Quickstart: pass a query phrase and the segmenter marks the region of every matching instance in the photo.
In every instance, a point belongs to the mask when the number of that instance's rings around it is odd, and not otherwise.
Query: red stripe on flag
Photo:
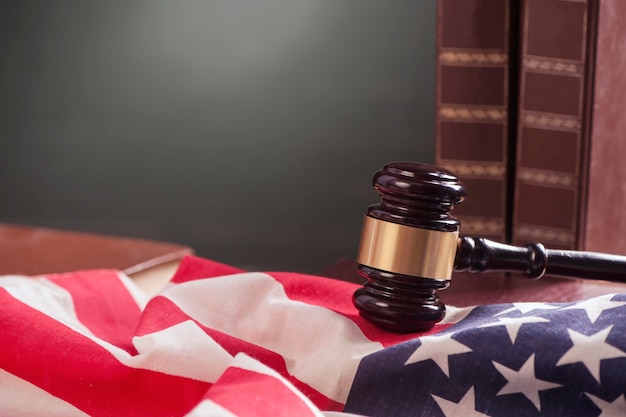
[[[46,277],[55,284],[63,288],[71,294],[78,320],[90,330],[95,336],[123,349],[132,354],[137,354],[132,344],[132,337],[141,313],[140,308],[126,287],[120,280],[117,271],[109,270],[92,270],[90,271],[79,271],[71,273],[50,275]]]
[[[307,384],[299,380],[289,373],[284,359],[280,354],[233,336],[205,326],[188,315],[169,299],[160,295],[150,300],[145,310],[137,330],[137,335],[140,336],[156,332],[191,319],[200,328],[230,354],[234,356],[242,352],[264,364],[279,373],[312,401],[318,408],[326,410],[342,410],[344,405],[325,396]]]
[[[247,417],[278,417],[282,416],[291,417],[296,416],[300,417],[315,416],[308,406],[293,392],[280,381],[269,375],[235,367],[229,367],[209,391],[207,397],[238,416]]]
[[[107,350],[90,339],[72,330],[61,323],[13,298],[6,290],[0,289],[0,367],[8,372],[37,386],[93,416],[163,416],[180,415],[192,409],[206,393],[211,384],[152,371],[128,367],[121,363]]]

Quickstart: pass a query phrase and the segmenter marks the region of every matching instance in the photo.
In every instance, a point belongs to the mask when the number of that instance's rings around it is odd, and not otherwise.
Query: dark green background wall
[[[317,271],[341,257],[354,257],[363,211],[378,198],[370,186],[371,174],[388,161],[404,159],[432,162],[434,145],[435,1],[397,0],[182,0],[32,1],[0,1],[0,221],[168,240],[191,245],[199,255],[248,268]]]

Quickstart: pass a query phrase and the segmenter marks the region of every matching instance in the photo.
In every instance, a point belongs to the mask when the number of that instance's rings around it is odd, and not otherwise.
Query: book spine
[[[624,137],[626,130],[626,119],[622,113],[626,102],[626,70],[626,28],[623,19],[626,14],[626,0],[602,0],[599,5],[596,42],[592,108],[593,118],[590,135],[594,139],[590,142],[588,172],[587,203],[584,230],[584,250],[626,254],[626,217],[623,210],[626,205],[626,165],[623,160],[626,150],[626,141]]]
[[[522,0],[518,122],[512,240],[514,244],[523,244],[532,241],[539,241],[553,248],[578,249],[584,247],[581,223],[585,214],[587,186],[586,176],[590,135],[591,112],[589,104],[592,99],[593,77],[594,28],[596,21],[598,0]]]
[[[454,215],[461,220],[461,232],[465,235],[478,235],[508,243],[510,236],[510,220],[506,214],[511,212],[512,198],[512,159],[515,112],[517,101],[516,72],[519,66],[511,61],[517,59],[516,21],[519,4],[517,0],[437,0],[437,59],[435,164],[454,172],[460,178],[467,190],[468,196],[464,202],[454,210]]]

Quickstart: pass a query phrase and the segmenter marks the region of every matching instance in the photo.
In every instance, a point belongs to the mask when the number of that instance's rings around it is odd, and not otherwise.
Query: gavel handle
[[[477,237],[458,237],[454,270],[458,272],[506,271],[513,272],[519,272],[531,279],[537,279],[544,275],[553,275],[567,277],[618,282],[626,282],[626,256],[612,255],[602,253],[566,250],[547,250],[541,243],[531,243],[521,247],[498,243],[484,238]]]

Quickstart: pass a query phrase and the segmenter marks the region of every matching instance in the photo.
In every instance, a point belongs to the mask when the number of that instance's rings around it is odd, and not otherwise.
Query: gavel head
[[[407,162],[395,162],[387,165],[373,176],[373,185],[380,195],[381,202],[369,207],[365,216],[357,260],[359,273],[368,279],[365,285],[354,293],[353,302],[363,317],[382,327],[396,331],[407,332],[427,330],[444,318],[445,306],[439,299],[437,291],[448,287],[453,268],[460,222],[450,215],[450,211],[464,199],[465,191],[458,179],[450,172],[434,166]]]

